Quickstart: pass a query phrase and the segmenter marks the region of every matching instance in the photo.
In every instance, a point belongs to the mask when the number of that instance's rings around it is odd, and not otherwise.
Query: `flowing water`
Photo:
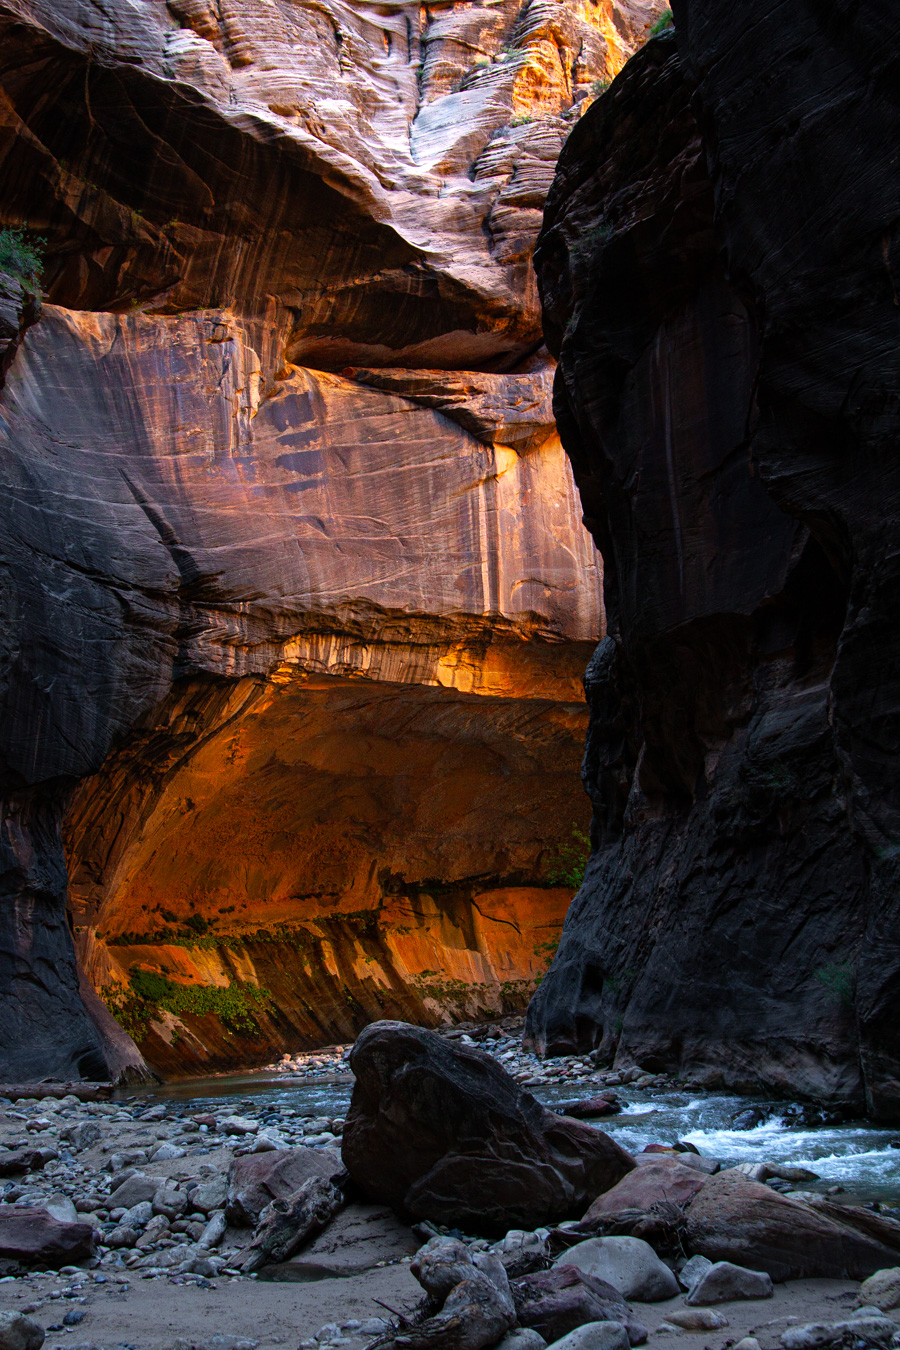
[[[821,1178],[803,1189],[825,1191],[837,1184],[845,1189],[842,1197],[900,1205],[900,1145],[900,1128],[876,1126],[864,1120],[811,1128],[784,1125],[775,1104],[758,1099],[721,1094],[680,1091],[638,1090],[628,1087],[619,1090],[629,1109],[597,1124],[631,1152],[639,1152],[649,1143],[671,1143],[678,1139],[693,1143],[701,1153],[729,1164],[760,1161],[806,1167]],[[350,1103],[351,1082],[299,1082],[271,1072],[179,1082],[159,1088],[151,1095],[204,1109],[221,1105],[224,1096],[233,1110],[291,1107],[302,1112],[329,1116],[344,1115]],[[535,1089],[535,1095],[550,1107],[588,1092],[569,1083],[556,1087],[548,1085]],[[773,1113],[768,1121],[750,1130],[735,1130],[730,1123],[732,1115],[754,1105]]]

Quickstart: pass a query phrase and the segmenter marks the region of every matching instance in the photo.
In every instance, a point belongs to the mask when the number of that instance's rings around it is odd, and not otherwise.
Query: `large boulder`
[[[53,1269],[85,1260],[94,1255],[95,1245],[94,1232],[91,1224],[84,1222],[61,1222],[41,1208],[10,1205],[0,1208],[0,1261],[15,1262],[22,1265]]]
[[[229,1222],[237,1226],[256,1226],[264,1208],[275,1200],[285,1200],[312,1178],[331,1179],[344,1173],[340,1158],[335,1150],[299,1146],[288,1150],[240,1156],[234,1159],[229,1172],[226,1205],[226,1216]]]
[[[349,1061],[357,1078],[342,1139],[342,1155],[349,1174],[373,1201],[388,1203],[403,1214],[476,1231],[501,1234],[514,1227],[533,1229],[545,1223],[578,1217],[596,1195],[612,1187],[635,1166],[632,1158],[605,1134],[547,1110],[492,1058],[476,1050],[448,1043],[432,1032],[398,1022],[383,1021],[369,1026],[358,1038]]]
[[[863,1278],[896,1262],[900,1239],[896,1248],[801,1201],[781,1195],[766,1186],[750,1180],[735,1170],[727,1170],[708,1180],[687,1211],[687,1239],[692,1250],[715,1262],[726,1261],[768,1273],[774,1281],[803,1277],[844,1278]]]
[[[673,1161],[659,1159],[643,1165],[630,1172],[615,1186],[597,1197],[583,1216],[583,1225],[598,1223],[611,1216],[628,1212],[649,1213],[661,1205],[675,1205],[682,1208],[688,1206],[708,1180],[704,1174]]]

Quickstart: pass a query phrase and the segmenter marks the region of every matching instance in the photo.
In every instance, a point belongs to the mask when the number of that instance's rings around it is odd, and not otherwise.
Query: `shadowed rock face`
[[[0,1069],[6,1079],[118,1072],[141,1061],[87,989],[84,971],[168,1073],[270,1058],[276,1048],[349,1038],[368,1018],[521,1007],[547,960],[570,892],[548,884],[550,860],[580,814],[573,782],[583,728],[579,672],[603,625],[597,556],[579,524],[577,495],[554,426],[530,255],[556,156],[579,111],[643,39],[662,5],[653,0],[428,9],[260,0],[147,0],[97,6],[77,0],[1,0],[0,224],[23,225],[47,239],[41,314],[13,277],[0,283],[0,472],[3,488],[0,780],[5,801],[0,849]],[[83,962],[80,994],[71,930]]]
[[[537,258],[548,343],[560,360],[553,403],[592,531],[604,557],[609,631],[586,676],[592,716],[583,775],[594,804],[594,857],[568,917],[557,958],[530,1010],[530,1034],[550,1050],[597,1044],[610,1056],[691,1072],[706,1081],[804,1092],[896,1117],[900,1109],[896,1019],[897,963],[897,567],[898,305],[897,55],[890,5],[874,3],[850,9],[755,7],[753,23],[723,0],[675,3],[677,34],[649,43],[568,139],[550,196]]]

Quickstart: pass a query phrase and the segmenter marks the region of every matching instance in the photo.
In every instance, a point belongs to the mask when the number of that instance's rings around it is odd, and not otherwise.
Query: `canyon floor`
[[[48,1333],[47,1350],[95,1350],[96,1346],[109,1350],[182,1350],[178,1343],[201,1350],[246,1350],[282,1346],[295,1347],[327,1327],[384,1314],[383,1303],[398,1309],[419,1299],[421,1290],[403,1261],[348,1278],[319,1280],[308,1284],[278,1283],[242,1278],[210,1282],[209,1287],[174,1283],[172,1279],[111,1277],[99,1285],[94,1274],[74,1276],[28,1276],[0,1286],[0,1309],[32,1308],[35,1320],[47,1327],[62,1319],[62,1305],[85,1310],[85,1320],[67,1334]],[[854,1307],[858,1284],[850,1281],[798,1280],[776,1286],[772,1300],[720,1305],[729,1325],[715,1332],[676,1333],[657,1330],[667,1313],[684,1303],[683,1297],[658,1304],[634,1305],[650,1332],[650,1344],[682,1339],[687,1347],[710,1347],[721,1350],[752,1334],[764,1350],[774,1350],[788,1325],[840,1320]],[[319,1343],[357,1350],[371,1338],[352,1331],[337,1338],[326,1333]]]
[[[43,1167],[3,1183],[1,1204],[50,1210],[57,1218],[89,1222],[98,1236],[98,1256],[60,1271],[19,1270],[0,1279],[0,1311],[25,1311],[47,1332],[45,1350],[248,1350],[287,1345],[312,1350],[359,1350],[384,1331],[390,1313],[409,1311],[422,1295],[408,1265],[427,1235],[400,1222],[384,1205],[350,1204],[322,1233],[287,1262],[249,1275],[238,1270],[253,1230],[226,1220],[226,1178],[235,1158],[264,1155],[272,1160],[295,1146],[337,1152],[351,1076],[345,1047],[336,1046],[314,1053],[283,1057],[277,1066],[280,1091],[267,1093],[262,1074],[236,1095],[226,1080],[178,1084],[114,1101],[0,1099],[0,1171],[11,1177],[14,1150],[45,1150]],[[807,1279],[776,1285],[773,1299],[719,1305],[728,1323],[714,1331],[686,1332],[662,1324],[685,1298],[634,1305],[653,1342],[687,1336],[688,1344],[721,1350],[752,1334],[762,1350],[775,1350],[788,1326],[846,1318],[858,1303],[858,1281]],[[444,1029],[450,1040],[479,1044],[543,1097],[640,1096],[660,1104],[671,1098],[673,1084],[663,1076],[598,1068],[587,1055],[541,1064],[520,1047],[521,1021],[510,1017],[501,1023]],[[669,1144],[672,1119],[661,1106],[646,1111],[647,1128]],[[116,1189],[149,1181],[165,1189],[151,1204]],[[601,1123],[617,1133],[617,1116]],[[760,1133],[756,1151],[763,1162],[763,1138]],[[301,1103],[320,1102],[318,1114]]]

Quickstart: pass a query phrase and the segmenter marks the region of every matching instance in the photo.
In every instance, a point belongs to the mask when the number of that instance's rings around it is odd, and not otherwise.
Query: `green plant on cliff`
[[[590,839],[588,834],[573,823],[568,841],[558,846],[555,858],[547,874],[547,880],[552,885],[567,886],[577,891],[582,882],[586,865],[590,855]]]
[[[610,87],[611,81],[608,79],[597,79],[591,83],[591,93],[594,98],[598,97]]]
[[[831,962],[819,968],[814,971],[814,976],[824,987],[837,996],[844,1005],[852,1008],[854,1004],[855,988],[855,975],[850,963],[837,963]]]
[[[43,270],[43,250],[46,246],[46,239],[38,236],[30,238],[24,229],[6,228],[0,230],[0,270],[4,270],[14,275],[32,289],[36,289],[39,278]]]
[[[656,36],[672,27],[674,23],[672,12],[667,9],[653,25],[650,31],[650,36]]]
[[[132,972],[127,990],[109,989],[102,991],[108,1006],[128,1033],[137,1041],[147,1034],[150,1021],[160,1012],[165,1011],[175,1015],[215,1016],[228,1030],[251,1033],[259,1028],[256,1015],[272,1002],[271,992],[263,987],[248,983],[234,982],[227,986],[179,984],[156,972],[137,970]]]

